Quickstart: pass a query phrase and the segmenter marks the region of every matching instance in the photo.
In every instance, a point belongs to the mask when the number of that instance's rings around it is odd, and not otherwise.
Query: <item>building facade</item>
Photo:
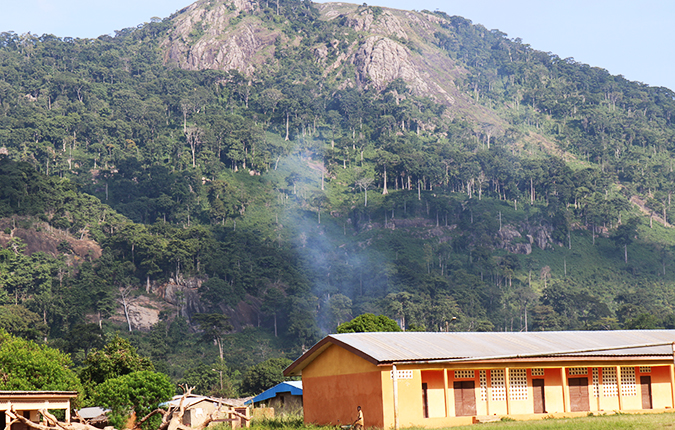
[[[0,424],[4,429],[11,420],[4,412],[13,410],[17,414],[35,423],[40,423],[41,419],[40,410],[64,410],[65,414],[65,422],[70,423],[70,399],[77,397],[77,392],[65,391],[0,391]],[[14,422],[11,427],[12,430],[26,430],[29,426],[20,422]]]
[[[669,411],[675,407],[674,353],[675,330],[645,331],[491,333],[363,333],[332,335],[323,339],[285,370],[286,375],[302,375],[305,422],[326,425],[350,424],[356,417],[356,406],[362,406],[366,427],[396,428],[417,426],[436,427],[460,425],[507,416],[520,419],[585,415],[591,412]]]
[[[272,410],[271,417],[287,414],[295,414],[302,411],[303,403],[303,390],[301,381],[286,381],[276,385],[247,401],[245,405],[251,405],[256,408],[266,408]]]

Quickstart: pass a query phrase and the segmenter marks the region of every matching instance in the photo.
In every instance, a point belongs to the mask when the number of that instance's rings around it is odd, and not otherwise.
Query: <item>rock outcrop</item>
[[[427,96],[447,105],[456,105],[457,100],[464,97],[452,83],[464,72],[456,68],[450,57],[441,53],[433,43],[435,33],[443,19],[429,14],[343,3],[324,3],[315,5],[320,12],[322,20],[339,22],[347,31],[335,34],[331,41],[319,43],[312,48],[315,61],[324,68],[324,77],[328,78],[342,76],[341,87],[352,86],[372,87],[381,90],[396,79],[403,79],[416,95]],[[269,21],[262,12],[262,3],[252,0],[200,0],[178,13],[173,19],[174,27],[162,43],[165,63],[191,70],[217,69],[222,70],[236,70],[247,76],[252,76],[263,67],[275,66],[275,45],[281,37],[283,43],[297,46],[302,40],[301,36],[282,32],[281,27]]]
[[[190,70],[218,69],[223,70],[236,70],[246,75],[252,74],[256,67],[270,58],[274,52],[273,47],[278,33],[264,28],[259,20],[243,16],[259,7],[258,3],[252,0],[232,0],[221,3],[214,0],[196,2],[181,12],[175,19],[175,26],[163,43],[165,63],[177,65],[182,68]]]

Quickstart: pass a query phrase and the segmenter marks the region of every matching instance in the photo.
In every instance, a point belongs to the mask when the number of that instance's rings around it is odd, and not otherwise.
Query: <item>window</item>
[[[531,370],[531,375],[534,376],[544,376],[544,369],[542,368],[534,368],[532,369]]]
[[[593,367],[595,368],[592,368],[592,378],[593,392],[593,396],[597,398],[600,394],[599,387],[599,371],[597,367]]]
[[[492,394],[492,401],[502,401],[506,400],[506,396],[504,370],[502,369],[496,369],[490,371]]]
[[[527,380],[527,369],[511,369],[509,375],[509,381],[510,387],[509,398],[512,400],[524,400],[528,399]]]
[[[479,379],[480,391],[481,401],[487,401],[487,383],[486,370],[479,370]]]
[[[471,379],[475,378],[475,375],[474,370],[455,370],[454,373],[454,378],[457,379]]]
[[[413,371],[411,370],[397,370],[397,379],[413,379]],[[393,379],[393,370],[389,373],[391,374],[391,378]]]
[[[587,375],[588,373],[588,368],[582,367],[576,367],[574,368],[569,368],[568,370],[568,374],[571,375]]]
[[[636,384],[635,367],[620,367],[621,381],[621,396],[636,396],[637,394]]]
[[[640,366],[639,368],[639,372],[642,373],[651,373],[651,366]]]
[[[602,367],[602,373],[603,395],[605,397],[617,397],[618,393],[617,386],[617,380],[616,369],[612,367]]]

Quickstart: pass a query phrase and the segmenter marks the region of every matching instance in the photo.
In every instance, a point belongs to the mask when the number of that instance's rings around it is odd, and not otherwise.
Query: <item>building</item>
[[[271,388],[247,401],[246,404],[252,404],[257,408],[273,408],[276,415],[287,413],[297,413],[302,411],[303,404],[302,395],[303,397],[302,381],[287,381],[278,384]]]
[[[219,423],[226,423],[233,429],[244,427],[250,427],[250,420],[249,409],[247,406],[239,405],[220,399],[202,396],[190,395],[185,400],[183,404],[186,409],[182,418],[182,424],[192,427],[198,426],[204,422],[210,415],[220,407],[221,410],[209,426],[215,425]],[[160,404],[161,407],[172,407],[176,408],[179,406],[182,396],[176,396],[170,401]],[[178,413],[177,409],[174,414]]]
[[[675,406],[675,384],[674,361],[675,330],[601,331],[506,333],[501,332],[467,333],[355,333],[330,335],[320,341],[287,368],[284,375],[302,375],[305,422],[326,425],[350,424],[356,417],[356,406],[362,406],[366,427],[438,427],[467,424],[504,416],[521,419],[586,415],[590,412],[631,411],[672,411]]]
[[[0,409],[1,415],[0,426],[5,429],[10,420],[5,412],[13,409],[17,414],[26,418],[38,424],[41,420],[40,410],[65,410],[65,422],[70,423],[70,399],[77,397],[77,392],[73,391],[0,391]],[[28,426],[23,423],[13,423],[11,429],[14,430],[26,430]]]

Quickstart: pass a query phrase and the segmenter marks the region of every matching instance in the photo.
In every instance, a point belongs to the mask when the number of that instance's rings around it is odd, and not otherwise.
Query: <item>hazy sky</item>
[[[371,0],[370,4],[411,10],[440,10],[452,15],[460,15],[478,24],[507,33],[510,38],[518,37],[536,49],[557,54],[560,58],[574,57],[576,61],[607,69],[611,74],[622,74],[628,79],[642,82],[654,86],[665,86],[675,91],[675,1],[671,0],[404,0]],[[153,17],[163,18],[190,4],[191,0],[0,0],[0,31],[30,32],[39,35],[50,33],[60,37],[90,38],[147,22]]]

